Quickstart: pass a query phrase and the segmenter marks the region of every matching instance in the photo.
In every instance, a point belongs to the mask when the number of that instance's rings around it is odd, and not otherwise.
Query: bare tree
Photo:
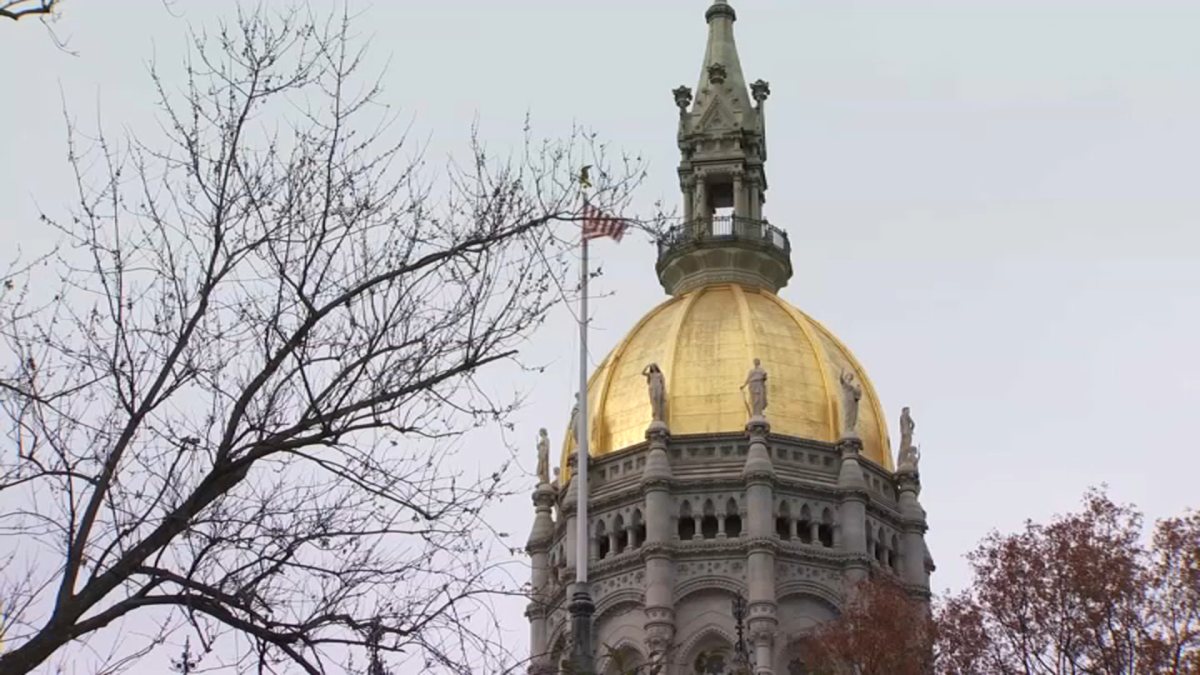
[[[25,17],[36,16],[47,16],[53,13],[60,0],[0,0],[0,18],[7,18],[15,21]]]
[[[643,174],[636,162],[609,160],[588,134],[548,144],[530,141],[509,160],[492,159],[477,141],[469,164],[451,165],[441,183],[428,178],[419,152],[410,149],[381,100],[379,82],[361,78],[363,52],[350,36],[348,17],[318,22],[301,14],[265,15],[261,9],[194,41],[184,77],[172,80],[153,70],[162,108],[162,143],[146,132],[117,141],[72,130],[69,157],[77,179],[78,202],[68,218],[42,217],[65,238],[60,254],[0,286],[0,332],[13,359],[0,376],[0,403],[10,443],[0,456],[0,550],[14,552],[0,571],[4,675],[31,672],[75,641],[107,641],[106,673],[134,663],[180,629],[200,640],[196,667],[319,673],[355,660],[456,673],[486,672],[505,658],[489,600],[515,584],[496,585],[500,545],[480,514],[508,490],[508,453],[496,447],[494,464],[476,476],[455,454],[472,428],[504,423],[518,401],[496,399],[475,380],[480,368],[518,358],[518,348],[563,294],[579,217],[577,166],[594,164],[591,203],[619,212]],[[136,616],[139,631],[114,630]]]

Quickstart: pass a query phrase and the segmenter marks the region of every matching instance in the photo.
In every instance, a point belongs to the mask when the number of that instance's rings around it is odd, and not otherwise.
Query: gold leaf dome
[[[863,369],[844,345],[822,325],[769,291],[735,284],[707,285],[671,298],[646,314],[591,375],[588,388],[590,455],[601,456],[641,442],[652,417],[643,370],[648,363],[658,363],[666,379],[666,421],[673,435],[743,431],[750,415],[741,386],[756,357],[768,374],[768,405],[765,414],[773,433],[830,442],[842,436],[840,373],[849,369],[863,385],[857,426],[865,458],[889,470],[893,469],[886,423],[879,400]],[[574,449],[574,432],[568,431],[563,448],[563,468]]]

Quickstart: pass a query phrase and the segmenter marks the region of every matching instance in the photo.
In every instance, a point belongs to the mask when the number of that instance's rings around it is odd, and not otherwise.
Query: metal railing
[[[761,242],[790,254],[790,243],[787,233],[765,221],[735,216],[716,216],[707,218],[699,218],[676,225],[667,230],[658,241],[658,258],[663,258],[677,247],[695,242],[729,240],[741,240]]]

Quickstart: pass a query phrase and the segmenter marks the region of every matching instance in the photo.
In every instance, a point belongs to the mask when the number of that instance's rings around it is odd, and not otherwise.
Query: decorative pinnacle
[[[731,20],[736,22],[736,11],[724,0],[714,0],[713,4],[706,12],[705,19],[710,22],[715,16],[726,16]]]

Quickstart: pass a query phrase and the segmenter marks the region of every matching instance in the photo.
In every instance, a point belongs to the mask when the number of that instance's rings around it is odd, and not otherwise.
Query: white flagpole
[[[579,412],[577,419],[577,468],[578,474],[574,482],[577,486],[576,553],[576,581],[587,584],[588,579],[589,534],[588,519],[588,461],[589,457],[587,372],[588,280],[589,274],[588,239],[581,234],[581,284],[580,311]],[[585,219],[588,208],[586,194],[584,200]]]
[[[588,254],[588,241],[581,228],[581,287],[580,312],[579,413],[577,419],[577,476],[571,481],[577,486],[576,539],[575,563],[576,581],[568,607],[572,620],[572,632],[574,671],[582,675],[590,675],[595,671],[594,654],[591,643],[594,607],[588,586],[589,529],[588,524],[588,465],[589,461],[587,377],[588,279],[589,275]],[[588,219],[590,211],[586,193],[583,193],[584,217]],[[581,187],[586,187],[586,168],[581,173]]]

